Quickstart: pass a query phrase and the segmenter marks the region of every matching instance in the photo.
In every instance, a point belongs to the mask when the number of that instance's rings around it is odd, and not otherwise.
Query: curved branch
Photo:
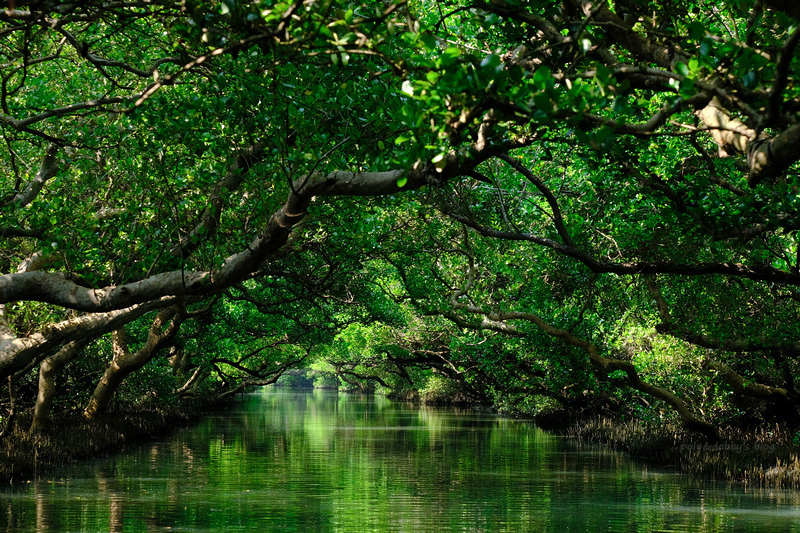
[[[99,288],[91,288],[79,285],[59,273],[45,272],[29,272],[0,275],[0,304],[23,300],[44,302],[82,311],[102,312],[122,308],[168,296],[195,295],[208,295],[220,292],[250,277],[268,257],[280,249],[287,241],[292,228],[304,218],[311,203],[316,197],[345,196],[379,197],[420,188],[429,184],[438,184],[454,177],[463,175],[505,147],[494,147],[467,158],[451,153],[442,168],[418,163],[412,169],[381,172],[332,172],[328,174],[316,173],[296,180],[284,205],[274,213],[261,232],[242,252],[228,257],[219,271],[174,271],[157,274],[142,280],[126,284]]]
[[[691,333],[685,328],[680,328],[674,325],[671,318],[668,305],[653,277],[648,275],[645,280],[649,291],[656,302],[662,322],[656,329],[659,333],[670,335],[680,340],[702,347],[727,351],[760,351],[787,350],[796,353],[800,353],[800,343],[782,343],[777,341],[742,339],[721,340],[712,338],[705,335]],[[800,419],[796,404],[792,399],[787,389],[750,382],[721,362],[715,361],[707,357],[702,365],[706,368],[714,370],[723,381],[732,387],[736,394],[768,401],[785,409],[787,414],[787,418],[794,421]]]
[[[565,226],[562,214],[555,196],[551,190],[537,177],[528,169],[517,160],[505,154],[497,156],[507,163],[527,178],[544,196],[551,208],[553,215],[553,220],[557,231],[566,246],[574,247],[574,243]]]
[[[629,362],[617,359],[610,359],[600,355],[598,348],[590,342],[574,335],[566,330],[554,327],[532,313],[511,312],[509,313],[500,313],[496,315],[499,320],[524,320],[534,324],[547,334],[561,339],[568,344],[575,346],[586,352],[592,364],[606,375],[618,370],[625,372],[627,385],[634,389],[662,400],[669,405],[678,413],[684,426],[688,429],[699,432],[714,443],[720,439],[716,428],[711,424],[695,416],[681,398],[666,389],[644,381],[639,375],[635,366]]]
[[[262,160],[264,149],[264,143],[256,143],[246,148],[239,153],[229,167],[228,173],[214,188],[209,198],[208,205],[202,215],[200,220],[188,234],[179,241],[169,252],[174,256],[187,257],[198,248],[204,239],[209,237],[216,230],[219,225],[223,204],[223,193],[235,191],[241,185],[249,170],[257,163]]]
[[[209,284],[209,272],[186,272],[176,271],[155,275],[143,280],[123,285],[100,288],[90,288],[82,286],[66,278],[60,273],[34,271],[0,275],[0,303],[19,301],[38,301],[81,311],[102,312],[121,309],[163,297],[201,293]]]
[[[129,351],[124,327],[118,328],[114,333],[113,350],[114,354],[112,360],[97,385],[83,413],[85,418],[91,419],[105,412],[116,391],[126,377],[141,368],[151,360],[165,344],[171,340],[179,329],[186,316],[185,309],[179,306],[173,306],[160,311],[153,321],[149,330],[146,342],[140,349],[133,353]]]
[[[794,56],[794,52],[800,40],[800,27],[796,27],[790,36],[786,41],[780,51],[776,65],[775,80],[769,98],[767,118],[765,120],[765,125],[771,124],[780,114],[780,108],[783,97],[783,93],[787,86],[790,63]]]
[[[748,183],[752,188],[764,179],[780,176],[787,168],[800,159],[800,124],[794,124],[779,134],[769,138],[757,134],[756,130],[747,126],[739,119],[731,117],[715,97],[702,109],[696,113],[702,122],[712,129],[712,136],[719,148],[720,156],[725,157],[739,153],[746,154],[749,168]]]
[[[15,196],[12,202],[18,209],[26,206],[36,198],[48,180],[55,176],[59,169],[58,162],[55,157],[58,151],[58,145],[51,143],[46,150],[41,166],[34,179],[29,182],[26,188]]]
[[[87,315],[49,325],[45,330],[26,337],[17,337],[9,330],[4,332],[5,328],[0,320],[0,357],[0,378],[4,377],[25,368],[47,356],[49,352],[67,342],[88,337],[95,337],[113,331],[153,310],[175,304],[176,298],[163,298],[122,309],[99,314]]]
[[[53,400],[56,394],[56,376],[66,365],[77,357],[82,349],[95,339],[87,337],[83,339],[67,343],[53,355],[45,359],[41,363],[39,370],[38,392],[30,431],[34,433],[44,430],[49,426]]]
[[[568,0],[572,5],[586,16],[593,16],[597,23],[602,24],[606,30],[606,34],[618,45],[645,62],[652,62],[671,71],[676,63],[687,61],[685,57],[677,51],[659,42],[647,38],[632,29],[631,25],[610,10],[605,2],[599,3],[586,0]],[[598,9],[598,5],[603,6]]]
[[[533,324],[548,335],[561,339],[568,344],[577,347],[585,352],[593,366],[605,375],[619,370],[625,373],[628,386],[662,400],[669,405],[678,413],[684,426],[688,429],[702,433],[710,442],[716,442],[720,439],[717,429],[711,424],[695,416],[680,397],[665,389],[642,380],[635,366],[627,361],[606,358],[594,344],[587,340],[577,336],[566,330],[553,326],[535,314],[524,312],[511,312],[489,313],[479,307],[461,303],[455,298],[451,300],[455,309],[482,315],[491,321],[504,322],[511,320],[522,320]],[[474,263],[471,256],[467,279],[463,287],[454,294],[461,297],[468,292],[473,278]]]
[[[788,391],[782,388],[769,386],[756,383],[746,380],[728,366],[718,361],[706,360],[704,366],[715,371],[722,380],[733,388],[734,393],[751,397],[789,405],[793,405],[788,396]]]
[[[721,339],[704,334],[693,332],[686,328],[675,324],[670,314],[668,305],[653,276],[649,275],[644,277],[646,285],[657,305],[661,322],[656,328],[657,333],[671,336],[677,339],[703,348],[733,352],[769,352],[777,350],[784,353],[800,354],[800,341],[785,341],[767,337],[745,338],[741,337]]]
[[[600,261],[590,255],[586,252],[575,247],[565,245],[549,239],[525,232],[506,232],[483,226],[464,216],[456,213],[448,212],[448,216],[466,225],[484,236],[507,240],[531,242],[548,248],[579,261],[596,274],[607,273],[622,275],[649,274],[677,274],[687,276],[698,276],[716,274],[733,277],[739,277],[785,285],[800,285],[800,273],[784,271],[766,264],[746,265],[739,263],[727,262],[723,263],[705,262],[692,264],[657,261],[645,261],[620,263]]]
[[[178,396],[182,396],[188,393],[199,380],[203,372],[203,366],[197,366],[192,374],[186,382],[180,387],[175,390],[175,394]]]
[[[0,227],[0,238],[42,238],[44,235],[44,230],[22,228],[6,227]]]
[[[57,23],[48,25],[61,34],[80,55],[105,74],[102,70],[103,67],[111,67],[118,68],[142,78],[147,78],[151,77],[160,65],[168,62],[177,63],[177,58],[171,57],[160,58],[147,70],[140,69],[126,63],[102,58],[89,52],[89,47],[85,44],[80,42],[69,32],[62,25]]]
[[[377,375],[371,375],[358,373],[354,370],[355,366],[363,366],[363,362],[358,363],[335,361],[328,361],[335,369],[337,375],[350,385],[362,389],[361,385],[357,382],[351,381],[344,376],[350,376],[358,380],[367,381],[371,380],[375,381],[387,389],[393,389],[390,385],[385,382],[382,378]],[[345,366],[352,367],[346,370]]]
[[[218,373],[223,374],[216,363],[222,363],[233,367],[256,379],[244,379],[236,386],[220,394],[217,398],[222,399],[233,396],[241,392],[250,387],[270,385],[276,382],[288,369],[301,363],[310,355],[310,348],[306,348],[306,352],[304,356],[285,361],[277,368],[268,372],[252,370],[229,360],[221,359],[212,360],[211,363]],[[230,376],[225,376],[225,383],[230,379]]]
[[[643,123],[632,124],[588,113],[583,113],[585,118],[594,122],[610,127],[618,134],[630,134],[636,136],[646,136],[650,134],[654,134],[657,130],[666,124],[669,118],[687,108],[703,104],[709,101],[709,96],[705,93],[700,93],[689,98],[679,98],[672,102],[664,105],[659,111],[652,115],[648,121]]]
[[[760,139],[750,143],[746,150],[747,158],[750,169],[748,177],[748,185],[754,186],[764,179],[779,176],[793,164],[800,159],[800,124],[794,124],[780,134],[768,139]]]
[[[50,109],[36,115],[31,116],[24,119],[18,119],[5,115],[0,115],[0,122],[3,122],[20,131],[31,131],[28,126],[40,122],[49,118],[68,115],[80,111],[88,109],[96,109],[131,101],[140,96],[141,92],[130,96],[114,97],[106,97],[68,105],[58,108]]]

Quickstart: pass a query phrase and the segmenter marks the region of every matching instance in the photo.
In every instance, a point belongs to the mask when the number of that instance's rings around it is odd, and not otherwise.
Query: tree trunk
[[[126,377],[132,373],[135,369],[131,367],[124,367],[119,365],[117,361],[112,361],[97,386],[84,411],[84,417],[88,419],[92,419],[101,414],[105,413],[115,393]]]
[[[171,307],[158,313],[151,326],[145,345],[135,353],[130,353],[124,328],[120,328],[113,333],[113,356],[112,360],[98,384],[84,411],[84,418],[92,419],[106,411],[111,400],[121,384],[128,375],[141,368],[154,357],[163,346],[174,336],[185,316],[184,312],[177,307]],[[168,321],[169,325],[165,328]]]
[[[9,399],[10,405],[8,419],[5,427],[0,433],[0,440],[12,432],[15,426],[17,413],[16,404],[16,385],[13,376],[8,376],[8,383]]]
[[[73,360],[90,341],[86,339],[68,343],[55,354],[42,362],[39,371],[38,393],[30,432],[35,433],[48,429],[51,419],[52,404],[56,393],[55,377],[67,364]]]

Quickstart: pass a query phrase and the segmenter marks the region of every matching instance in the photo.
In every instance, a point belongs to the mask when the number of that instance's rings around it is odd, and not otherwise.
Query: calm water
[[[800,532],[800,494],[794,491],[756,491],[688,480],[671,473],[653,471],[602,449],[578,446],[548,435],[528,423],[453,409],[411,408],[379,398],[366,398],[321,391],[296,393],[268,389],[247,399],[237,410],[209,420],[166,441],[139,447],[124,455],[87,462],[59,472],[59,477],[15,486],[0,492],[0,531],[580,531],[707,531]]]

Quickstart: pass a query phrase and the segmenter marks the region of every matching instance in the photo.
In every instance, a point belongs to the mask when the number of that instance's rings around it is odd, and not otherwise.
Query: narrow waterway
[[[326,391],[300,392],[268,389],[246,398],[236,410],[218,415],[165,441],[145,445],[118,456],[87,461],[60,471],[58,477],[16,485],[0,491],[0,531],[449,531],[650,532],[655,531],[800,532],[800,492],[787,490],[756,490],[692,480],[672,473],[655,471],[607,450],[577,445],[545,433],[529,423],[455,409],[415,408],[376,397],[361,397]]]

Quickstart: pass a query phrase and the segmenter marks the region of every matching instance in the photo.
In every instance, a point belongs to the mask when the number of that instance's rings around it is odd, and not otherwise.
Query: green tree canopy
[[[402,314],[395,305],[438,319],[454,338],[442,356],[452,358],[452,377],[478,367],[501,388],[563,399],[547,369],[571,368],[583,376],[574,388],[604,388],[593,379],[616,380],[672,406],[686,425],[714,437],[715,432],[681,389],[646,372],[634,331],[690,347],[693,379],[715,379],[741,396],[751,395],[798,418],[793,380],[800,350],[796,320],[800,266],[797,232],[800,89],[797,82],[798,7],[787,1],[445,1],[347,3],[336,0],[222,2],[20,2],[0,13],[0,122],[4,144],[0,182],[0,266],[0,375],[17,380],[72,342],[88,342],[146,316],[160,339],[220,295],[282,310],[294,324],[323,297],[351,295],[363,299],[355,320]],[[306,290],[292,263],[327,272],[352,272],[356,290],[334,277],[303,303],[276,288],[277,281]],[[492,336],[493,351],[472,350],[458,335],[498,335],[527,339],[515,352]],[[316,308],[315,323],[332,327],[349,323],[340,310]],[[527,389],[513,380],[524,369],[545,381]],[[564,348],[573,355],[556,364]]]

